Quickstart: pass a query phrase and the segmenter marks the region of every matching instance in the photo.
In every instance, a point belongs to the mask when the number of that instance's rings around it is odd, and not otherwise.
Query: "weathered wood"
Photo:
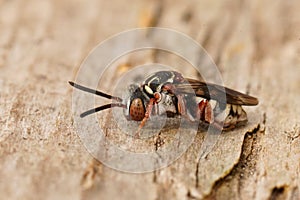
[[[177,1],[172,0],[158,1],[90,1],[46,1],[29,0],[25,1],[0,1],[0,8],[0,131],[0,197],[4,199],[246,199],[300,199],[300,171],[300,89],[300,65],[299,52],[300,2],[295,0],[281,1]],[[71,89],[67,82],[74,79],[81,62],[95,45],[112,35],[131,28],[149,26],[160,26],[174,29],[190,36],[203,45],[219,67],[226,86],[249,93],[259,98],[260,104],[256,107],[247,108],[249,122],[247,126],[222,134],[213,149],[205,158],[198,160],[199,152],[205,133],[199,131],[192,146],[177,160],[166,168],[143,174],[133,174],[116,171],[98,162],[88,153],[77,135],[73,122],[71,107]],[[130,54],[116,63],[124,72],[134,65],[155,62],[167,64],[181,69],[188,64],[172,55],[162,52],[153,52],[149,51],[144,54]],[[107,82],[100,88],[108,92],[111,83]],[[105,124],[109,123],[106,113],[103,117]],[[114,139],[114,134],[108,134],[109,139]],[[191,76],[196,76],[191,70]]]

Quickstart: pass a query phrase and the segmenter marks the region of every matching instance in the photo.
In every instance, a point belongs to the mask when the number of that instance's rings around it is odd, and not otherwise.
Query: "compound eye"
[[[136,98],[132,100],[129,110],[130,118],[133,120],[138,121],[142,121],[145,116],[145,108],[144,108],[142,100],[140,98]]]

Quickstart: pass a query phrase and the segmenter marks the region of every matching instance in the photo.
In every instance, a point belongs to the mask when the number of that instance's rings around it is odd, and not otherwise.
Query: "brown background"
[[[4,1],[0,2],[0,180],[0,199],[176,199],[300,199],[300,156],[300,125],[299,121],[300,105],[300,2],[296,0],[278,1],[216,1],[170,1],[124,1],[44,0]],[[115,171],[95,161],[85,149],[75,131],[71,112],[72,90],[67,84],[67,80],[73,80],[81,62],[92,48],[108,37],[127,29],[148,26],[157,26],[171,28],[186,34],[202,44],[219,67],[226,86],[258,96],[261,103],[256,107],[247,108],[250,123],[242,128],[223,134],[211,153],[202,162],[196,159],[203,138],[201,132],[197,136],[195,142],[182,157],[168,167],[151,173],[141,174],[131,174]],[[153,60],[152,55],[143,58],[148,61]]]

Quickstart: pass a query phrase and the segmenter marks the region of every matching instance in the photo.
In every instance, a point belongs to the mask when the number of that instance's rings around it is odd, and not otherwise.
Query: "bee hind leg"
[[[204,99],[198,103],[198,107],[197,116],[199,120],[205,122],[203,123],[207,123],[210,125],[214,128],[218,130],[223,130],[223,123],[217,120],[214,115],[214,112],[211,105],[208,100]]]
[[[198,111],[197,115],[200,120],[211,124],[212,123],[214,122],[214,117],[213,110],[208,100],[202,100],[198,105]]]

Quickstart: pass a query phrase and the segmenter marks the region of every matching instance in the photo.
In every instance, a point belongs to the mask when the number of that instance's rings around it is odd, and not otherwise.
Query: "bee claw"
[[[134,134],[134,139],[140,139],[140,133],[138,132]]]

